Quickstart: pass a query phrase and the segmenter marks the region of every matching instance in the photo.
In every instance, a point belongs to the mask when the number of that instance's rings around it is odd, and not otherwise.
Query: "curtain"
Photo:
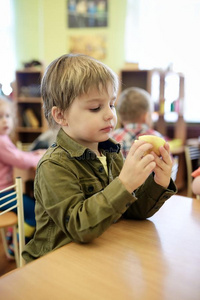
[[[14,36],[13,32],[14,28],[14,21],[12,7],[12,1],[14,0],[0,0],[0,84],[2,85],[2,89],[4,94],[9,95],[12,91],[10,83],[15,79],[15,70],[16,66],[14,40]]]
[[[170,68],[177,72],[184,73],[185,79],[184,119],[188,122],[200,122],[200,93],[198,87],[200,83],[200,45],[199,41],[200,29],[200,0],[127,0],[127,12],[125,36],[125,50],[126,62],[133,62],[138,63],[140,69],[149,69],[158,68],[165,69]]]

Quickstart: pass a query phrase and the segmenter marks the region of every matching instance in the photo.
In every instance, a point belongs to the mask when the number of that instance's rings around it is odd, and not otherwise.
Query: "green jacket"
[[[34,191],[35,193],[36,205],[35,209],[36,217],[36,231],[34,237],[25,247],[23,254],[24,259],[28,262],[41,256],[72,241],[86,243],[99,236],[123,215],[125,218],[144,219],[150,217],[157,212],[167,199],[176,192],[176,188],[172,180],[167,190],[155,183],[153,179],[153,175],[150,175],[146,182],[132,194],[129,193],[118,178],[121,169],[123,164],[123,159],[119,145],[110,140],[99,144],[100,148],[106,157],[108,166],[108,176],[106,173],[103,166],[95,154],[90,150],[82,146],[73,140],[61,129],[58,134],[56,143],[49,148],[39,163],[36,174]]]

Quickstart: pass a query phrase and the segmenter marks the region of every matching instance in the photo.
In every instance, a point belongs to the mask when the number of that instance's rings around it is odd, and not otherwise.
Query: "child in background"
[[[70,54],[61,56],[49,65],[42,80],[41,90],[44,103],[45,115],[50,125],[57,124],[61,127],[58,133],[56,142],[48,149],[38,165],[35,181],[36,215],[36,230],[33,238],[25,247],[23,254],[24,259],[28,262],[38,258],[53,250],[71,242],[87,243],[98,237],[115,222],[122,217],[133,219],[145,219],[155,214],[167,199],[176,192],[176,188],[170,177],[172,164],[167,143],[160,150],[162,158],[160,158],[154,153],[143,155],[147,150],[152,148],[151,144],[141,141],[133,144],[125,161],[120,151],[120,145],[108,138],[110,134],[116,125],[117,119],[115,105],[118,87],[118,80],[116,74],[107,66],[91,57],[79,54]]]
[[[121,144],[121,150],[124,157],[126,158],[131,147],[134,141],[141,135],[155,135],[161,137],[163,137],[159,132],[152,129],[151,106],[151,97],[149,93],[144,90],[140,88],[135,87],[131,87],[124,90],[120,95],[117,104],[117,111],[119,115],[119,119],[123,127],[117,129],[111,133],[111,137],[115,139],[119,143]]]
[[[124,157],[126,158],[131,147],[134,141],[137,140],[140,135],[152,135],[164,138],[160,133],[152,128],[152,120],[151,97],[149,93],[143,89],[136,87],[132,87],[124,90],[120,95],[118,99],[117,106],[117,113],[118,111],[120,121],[123,127],[115,130],[111,133],[110,137],[116,140],[121,146],[121,150]],[[173,165],[172,166],[172,171],[171,176],[174,181],[176,180],[178,169],[178,157],[172,157],[171,155]]]
[[[29,152],[25,152],[17,149],[9,137],[13,129],[14,125],[14,110],[12,102],[8,99],[0,95],[0,189],[3,189],[13,184],[14,183],[13,176],[13,168],[15,167],[23,169],[27,169],[31,167],[36,167],[36,166],[44,151]],[[35,215],[34,210],[35,204],[35,200],[24,194],[24,206],[25,228],[25,234],[26,238],[30,239],[35,229]],[[12,248],[12,244],[9,249],[8,257],[13,255]],[[8,205],[3,208],[6,209],[9,207]],[[17,209],[15,211],[17,214]]]

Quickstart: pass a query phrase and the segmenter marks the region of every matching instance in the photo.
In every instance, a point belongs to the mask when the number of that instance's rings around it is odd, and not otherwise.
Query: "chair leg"
[[[191,188],[188,188],[187,193],[187,197],[192,198],[192,192]]]
[[[1,233],[2,239],[4,250],[7,255],[8,252],[8,247],[6,239],[6,229],[5,228],[1,228]]]
[[[14,251],[15,259],[17,267],[19,267],[19,251],[18,247],[17,232],[17,227],[15,226],[13,226],[13,239]]]
[[[13,257],[9,255],[8,246],[6,238],[6,228],[2,228],[0,229],[1,233],[3,246],[5,253],[8,258],[12,258],[13,260]]]

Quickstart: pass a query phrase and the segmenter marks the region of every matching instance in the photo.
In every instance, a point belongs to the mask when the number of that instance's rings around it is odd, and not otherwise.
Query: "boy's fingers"
[[[142,158],[145,154],[145,152],[149,151],[153,146],[149,143],[147,143],[144,141],[136,140],[131,147],[130,152],[129,150],[130,155],[134,155],[136,153],[138,157]]]
[[[164,147],[170,154],[170,146],[168,142],[166,142],[164,146]]]

